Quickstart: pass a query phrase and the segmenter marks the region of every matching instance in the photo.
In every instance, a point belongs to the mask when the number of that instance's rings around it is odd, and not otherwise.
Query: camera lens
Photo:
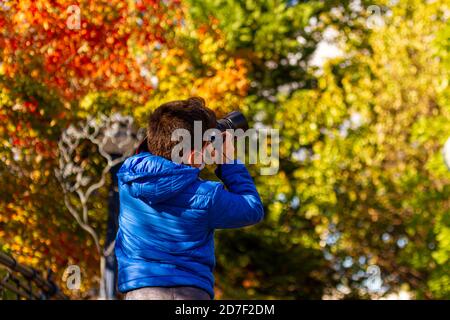
[[[224,131],[228,129],[232,129],[235,130],[240,129],[244,130],[244,131],[248,129],[248,123],[245,117],[241,112],[237,111],[233,111],[225,116],[223,119],[219,119],[217,122],[217,127],[220,131]]]

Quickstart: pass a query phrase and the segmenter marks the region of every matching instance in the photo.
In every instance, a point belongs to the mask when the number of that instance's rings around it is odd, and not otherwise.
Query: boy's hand
[[[222,141],[216,141],[222,145],[216,145],[215,146],[216,142],[211,143],[206,146],[204,158],[208,159],[207,164],[219,164],[217,165],[228,163],[232,163],[234,160],[234,155],[235,151],[234,144],[234,135],[226,131],[221,133],[221,136],[217,137]]]
[[[232,163],[234,160],[234,155],[235,151],[234,144],[234,135],[227,131],[226,131],[222,133],[223,137],[224,144],[223,142],[223,149],[222,162],[220,162],[224,164],[227,163]]]

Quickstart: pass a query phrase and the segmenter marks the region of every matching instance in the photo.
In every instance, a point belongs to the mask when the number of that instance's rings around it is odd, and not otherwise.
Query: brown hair
[[[180,142],[171,140],[172,134],[176,129],[185,129],[189,131],[191,135],[191,146],[194,146],[194,121],[202,121],[202,137],[206,130],[216,127],[216,117],[214,112],[205,106],[205,102],[203,98],[197,97],[192,97],[186,100],[181,100],[173,101],[160,105],[149,117],[147,131],[148,149],[152,154],[163,157],[170,160],[173,147]]]

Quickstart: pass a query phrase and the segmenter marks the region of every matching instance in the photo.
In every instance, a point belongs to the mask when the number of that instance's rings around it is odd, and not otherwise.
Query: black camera
[[[241,129],[245,131],[248,130],[248,123],[245,117],[241,112],[237,111],[233,111],[225,116],[223,119],[219,119],[217,122],[217,129],[218,129],[223,132],[224,131],[228,129],[232,129],[234,130]]]

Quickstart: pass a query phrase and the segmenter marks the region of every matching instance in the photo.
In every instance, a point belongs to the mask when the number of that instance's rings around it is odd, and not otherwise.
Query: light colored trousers
[[[193,287],[146,287],[127,292],[125,298],[127,300],[210,300],[211,298],[207,292],[201,289]]]

